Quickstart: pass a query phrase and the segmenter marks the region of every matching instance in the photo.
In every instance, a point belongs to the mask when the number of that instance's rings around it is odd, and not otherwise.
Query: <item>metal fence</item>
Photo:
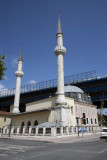
[[[56,88],[57,86],[57,79],[52,79],[54,80],[50,80],[41,82],[28,85],[22,86],[20,92],[21,93],[25,93],[30,92],[37,91],[50,88]],[[69,76],[65,77],[64,79],[65,85],[73,84],[82,82],[92,80],[97,78],[96,76],[96,72],[94,69],[93,71],[85,72]],[[2,97],[11,96],[15,94],[15,88],[11,89],[5,90],[1,90],[0,93],[0,97]]]

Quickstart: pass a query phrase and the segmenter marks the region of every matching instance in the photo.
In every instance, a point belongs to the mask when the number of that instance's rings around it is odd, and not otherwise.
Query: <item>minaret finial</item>
[[[58,23],[57,34],[63,34],[62,31],[60,18],[60,11],[59,9],[59,14]]]
[[[22,42],[21,45],[21,49],[19,59],[18,61],[23,61],[22,50]]]
[[[59,11],[59,18],[60,16],[60,9]]]

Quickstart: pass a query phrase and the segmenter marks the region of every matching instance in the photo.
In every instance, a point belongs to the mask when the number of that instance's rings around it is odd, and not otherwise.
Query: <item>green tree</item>
[[[102,116],[103,126],[106,126],[107,128],[107,115],[102,114],[104,115]]]
[[[5,78],[4,79],[5,73],[4,72],[7,68],[5,66],[5,62],[4,61],[6,57],[5,55],[1,56],[0,54],[0,80],[4,80]]]
[[[102,124],[103,126],[107,126],[107,115],[105,114],[102,115],[102,119],[101,116],[98,112],[98,119],[100,127],[101,125],[101,118],[102,120]]]

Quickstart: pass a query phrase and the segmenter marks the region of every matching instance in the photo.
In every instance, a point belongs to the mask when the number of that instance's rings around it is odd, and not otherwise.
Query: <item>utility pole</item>
[[[101,126],[102,128],[103,125],[102,117],[103,113],[104,103],[104,92],[103,94],[101,104],[100,110],[101,122],[100,120]]]

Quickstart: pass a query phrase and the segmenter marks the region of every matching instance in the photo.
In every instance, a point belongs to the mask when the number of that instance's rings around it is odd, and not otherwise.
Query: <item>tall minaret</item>
[[[22,65],[23,61],[22,52],[22,43],[21,45],[21,49],[19,58],[18,63],[18,69],[15,73],[16,77],[16,88],[15,95],[14,104],[13,108],[12,113],[15,114],[20,112],[19,109],[20,95],[20,93],[21,79],[22,75],[23,77]]]
[[[66,51],[66,49],[63,45],[63,35],[61,26],[60,17],[60,11],[59,14],[58,25],[56,37],[57,39],[57,46],[55,48],[55,50],[54,50],[57,57],[57,96],[56,105],[59,106],[57,105],[61,105],[63,106],[67,104],[65,99],[64,88],[64,77],[63,62],[63,56],[65,55]]]

